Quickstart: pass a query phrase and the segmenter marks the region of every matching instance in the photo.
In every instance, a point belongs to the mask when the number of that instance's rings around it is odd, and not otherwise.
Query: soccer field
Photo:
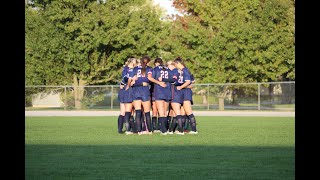
[[[117,117],[26,117],[25,124],[25,179],[78,179],[169,179],[242,179],[246,180],[259,179],[272,179],[291,180],[295,179],[295,122],[294,117],[197,117],[197,123],[198,135],[171,135],[163,136],[159,134],[145,135],[126,135],[117,133]]]

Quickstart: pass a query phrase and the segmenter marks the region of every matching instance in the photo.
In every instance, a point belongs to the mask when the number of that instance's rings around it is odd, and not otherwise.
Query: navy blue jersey
[[[184,101],[190,101],[191,103],[192,104],[193,104],[192,95],[192,90],[189,88],[184,88],[182,89],[183,93],[183,97]],[[184,67],[182,70],[183,74],[184,82],[189,81],[191,85],[191,81],[194,79],[192,77],[191,79],[191,74],[188,68]]]
[[[190,75],[191,81],[192,82],[196,81],[195,80],[193,74],[189,73],[192,75]]]
[[[139,78],[135,81],[138,83],[146,82],[149,83],[148,74],[151,73],[152,69],[150,66],[148,66],[146,67],[146,71],[145,75],[142,75],[141,70],[142,72],[142,66],[139,65],[138,67],[137,65],[129,75],[129,78],[133,78],[135,75]]]
[[[137,86],[133,85],[132,89],[133,97],[133,101],[138,100],[142,100],[143,102],[151,100],[150,99],[150,93],[149,86],[140,86],[142,85]],[[132,77],[137,76],[138,79],[135,82],[135,84],[141,84],[144,82],[145,82],[149,83],[148,74],[151,73],[152,69],[149,65],[148,67],[147,65],[145,75],[142,75],[142,66],[136,66],[133,70],[129,75],[129,78],[134,78]]]
[[[162,87],[158,84],[154,84],[154,92],[155,100],[171,100],[171,86],[170,82],[164,82],[166,83],[166,87]],[[161,66],[160,65],[152,69],[152,77],[157,80],[159,80],[159,77],[161,77],[163,82],[165,78],[166,79],[169,79],[170,68],[169,70],[167,67]]]
[[[132,90],[130,87],[127,91],[125,90],[127,83],[129,75],[130,72],[133,71],[133,67],[131,70],[128,66],[125,66],[122,71],[122,76],[121,85],[125,85],[125,87],[124,88],[119,90],[118,95],[118,99],[120,103],[131,103],[132,101]]]
[[[181,72],[176,68],[175,68],[169,72],[169,77],[173,78],[174,79],[176,80],[171,84],[174,84],[176,86],[181,86],[183,83],[182,78],[183,80],[182,72]]]
[[[191,74],[188,68],[184,67],[181,71],[182,71],[182,77],[180,77],[179,78],[180,81],[180,78],[182,78],[180,82],[181,84],[181,81],[183,85],[186,81],[189,81],[191,84]]]
[[[129,75],[133,70],[133,68],[128,68],[130,67],[126,66],[123,68],[122,74],[122,78],[121,83],[122,85],[126,85],[128,81]]]

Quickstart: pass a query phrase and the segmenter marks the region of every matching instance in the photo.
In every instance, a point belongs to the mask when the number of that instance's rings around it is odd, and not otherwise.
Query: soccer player
[[[167,111],[169,103],[171,99],[171,87],[169,82],[163,82],[158,80],[158,78],[164,79],[168,79],[169,77],[169,69],[163,65],[163,60],[160,58],[156,58],[155,61],[156,67],[153,68],[152,72],[148,74],[148,79],[152,82],[154,83],[154,97],[159,116],[159,119],[158,117],[161,133],[161,135],[166,135],[167,130],[166,126],[167,122]]]
[[[179,87],[185,83],[188,83],[183,81],[182,71],[180,71],[175,67],[175,63],[172,61],[168,61],[167,63],[167,67],[171,70],[169,74],[169,78],[167,79],[162,79],[160,80],[167,81],[168,81],[172,83],[171,88],[172,95],[172,99],[170,103],[172,109],[174,113],[173,113],[175,117],[173,117],[171,125],[169,128],[169,130],[168,134],[173,134],[173,132],[176,128],[176,127],[178,123],[178,131],[176,134],[180,135],[184,135],[183,128],[181,113],[181,107],[183,103],[183,91],[177,88]]]
[[[179,86],[176,88],[183,91],[183,107],[185,112],[187,116],[190,121],[191,131],[187,134],[198,134],[196,127],[196,119],[192,111],[192,106],[193,102],[192,97],[192,92],[191,88],[187,88],[191,83],[191,74],[189,70],[184,64],[181,58],[182,57],[179,57],[175,59],[175,65],[178,69],[182,71],[184,85]]]
[[[127,61],[122,73],[122,79],[120,87],[119,95],[118,95],[120,103],[120,109],[122,117],[124,111],[124,119],[126,130],[126,135],[133,134],[132,129],[133,131],[133,125],[132,127],[133,122],[130,123],[130,119],[132,111],[132,103],[133,99],[132,94],[132,89],[128,83],[129,75],[133,70],[137,63],[137,61],[136,59],[131,57]],[[120,125],[118,126],[121,126],[121,130],[122,132],[122,126]],[[120,127],[118,127],[118,132],[120,128]]]
[[[123,67],[122,73],[121,78],[122,76],[121,80],[118,95],[118,100],[120,103],[120,113],[118,117],[118,133],[122,133],[123,124],[124,124],[125,111],[124,96],[123,97],[124,92],[124,88],[125,84],[124,79],[126,77],[127,73],[127,71],[129,68],[127,65],[129,61],[130,58],[129,58]]]
[[[151,73],[152,68],[146,65],[150,62],[150,58],[148,56],[144,56],[141,60],[141,65],[136,66],[130,74],[129,77],[128,81],[128,85],[130,86],[135,77],[137,78],[132,88],[133,105],[135,109],[135,117],[138,134],[138,135],[147,134],[152,134],[150,127],[151,127],[150,106],[151,106],[150,99],[150,93],[149,86],[148,73]],[[143,106],[143,108],[146,121],[146,127],[147,131],[142,131],[142,123],[141,118],[142,114],[141,110]],[[125,87],[127,89],[130,87]]]
[[[155,101],[154,87],[154,83],[152,82],[150,82],[150,87],[151,99],[152,115],[151,124],[152,122],[152,132],[155,133],[160,133],[161,131],[160,132],[160,127],[158,119],[158,112]],[[153,62],[155,67],[156,67],[161,64],[157,63],[155,61]]]

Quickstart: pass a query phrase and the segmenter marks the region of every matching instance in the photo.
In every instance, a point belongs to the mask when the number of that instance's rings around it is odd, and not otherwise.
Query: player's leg
[[[152,126],[153,132],[161,132],[159,131],[158,118],[158,113],[155,101],[153,100],[152,103]],[[154,97],[152,97],[153,99],[154,99]]]
[[[134,100],[133,103],[133,107],[135,108],[135,112],[136,128],[138,133],[141,133],[141,107],[142,101],[140,100]]]
[[[136,122],[134,118],[135,116],[135,110],[133,106],[133,103],[131,103],[132,109],[130,118],[130,122],[129,120],[130,124],[131,132],[135,132],[136,134],[137,131],[136,126]]]
[[[179,103],[172,102],[171,105],[175,115],[175,118],[173,118],[171,128],[170,126],[169,132],[174,132],[178,124],[178,132],[179,130],[178,134],[182,135],[183,133],[182,125],[181,112],[181,104]]]
[[[125,112],[125,105],[124,103],[120,103],[120,113],[118,117],[118,133],[122,133],[123,126],[124,122]]]
[[[159,118],[158,118],[160,126],[161,133],[165,133],[167,132],[166,125],[167,118],[165,110],[165,102],[164,100],[156,99],[155,103],[156,101],[156,103],[159,115]]]
[[[150,99],[146,99],[148,100],[142,101],[142,105],[145,118],[145,122],[144,120],[145,124],[144,123],[146,131],[147,134],[151,134],[152,133],[151,130],[151,117],[150,112],[151,106]]]
[[[191,101],[184,101],[184,105],[183,106],[185,111],[187,115],[189,120],[190,120],[191,132],[190,130],[189,134],[197,134],[198,132],[197,133],[196,123],[196,119],[192,111],[192,106]]]
[[[167,115],[166,129],[169,130],[169,128],[172,118],[172,111],[173,111],[169,102],[170,101],[165,101],[165,108],[166,110],[165,111]]]
[[[131,104],[133,103],[125,103],[125,116],[124,118],[125,122],[126,134],[129,135],[127,134],[132,134],[131,130],[132,128],[132,126],[130,124],[130,119],[133,105]]]

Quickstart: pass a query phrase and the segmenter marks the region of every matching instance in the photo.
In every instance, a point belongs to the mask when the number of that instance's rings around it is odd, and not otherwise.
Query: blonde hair
[[[140,59],[136,59],[137,65],[141,65],[142,60]]]
[[[169,65],[174,65],[176,64],[172,61],[171,60],[167,61],[166,65],[167,63],[167,67]]]
[[[131,57],[129,58],[128,58],[125,64],[125,66],[129,66],[127,67],[132,66],[131,68],[135,67],[137,64],[137,59],[132,57]]]

